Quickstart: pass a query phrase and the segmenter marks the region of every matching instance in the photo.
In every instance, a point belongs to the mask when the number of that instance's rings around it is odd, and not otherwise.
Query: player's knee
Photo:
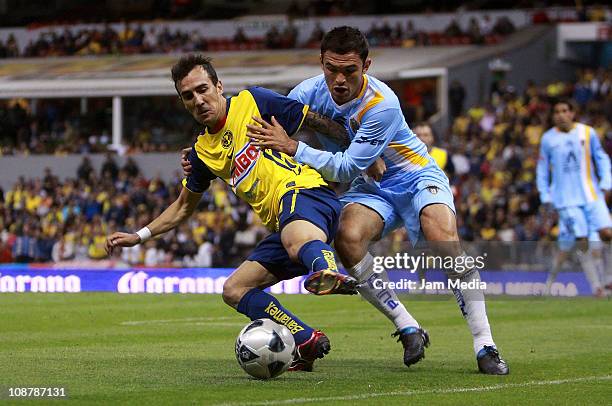
[[[428,241],[433,241],[454,242],[459,240],[457,230],[455,216],[448,206],[441,204],[433,204],[425,207],[420,214],[420,219],[421,227],[425,236]]]
[[[612,241],[612,228],[608,227],[601,230],[599,232],[600,239],[605,242],[609,242]]]
[[[235,283],[232,278],[228,278],[225,282],[223,286],[222,298],[225,303],[230,306],[236,308],[247,290],[246,288]]]
[[[578,237],[580,238],[576,238],[576,242],[575,247],[576,251],[580,253],[585,253],[587,252],[589,247],[588,240],[586,237]]]
[[[335,246],[337,250],[340,254],[353,252],[359,249],[364,243],[364,235],[358,229],[351,227],[346,227],[340,226],[336,235],[335,242]]]
[[[291,242],[286,242],[284,245],[289,257],[291,261],[295,262],[299,262],[299,253],[300,249],[304,244],[300,241],[301,242],[297,242],[289,241]]]

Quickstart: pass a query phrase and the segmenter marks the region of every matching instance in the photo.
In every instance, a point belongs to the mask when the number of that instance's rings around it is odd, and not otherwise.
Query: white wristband
[[[149,228],[148,227],[144,227],[135,233],[140,237],[140,243],[143,243],[150,239],[152,236],[152,234]]]

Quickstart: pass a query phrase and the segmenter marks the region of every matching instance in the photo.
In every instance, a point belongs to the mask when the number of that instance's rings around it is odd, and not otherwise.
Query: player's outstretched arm
[[[195,193],[184,187],[176,201],[171,204],[168,208],[149,224],[146,227],[150,230],[151,238],[164,233],[176,227],[188,218],[195,210],[201,198],[202,193]],[[105,248],[108,255],[112,254],[113,250],[117,247],[130,247],[143,242],[138,234],[134,233],[128,233],[116,232],[109,236],[106,241]]]

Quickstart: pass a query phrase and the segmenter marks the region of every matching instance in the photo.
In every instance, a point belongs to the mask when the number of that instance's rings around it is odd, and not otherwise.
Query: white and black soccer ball
[[[276,377],[280,375],[288,369],[293,359],[295,353],[296,347],[294,339],[291,333],[286,327],[275,322],[269,319],[258,319],[245,326],[240,333],[237,338],[235,347],[236,357],[241,367],[250,375],[256,378],[263,379],[267,379]]]

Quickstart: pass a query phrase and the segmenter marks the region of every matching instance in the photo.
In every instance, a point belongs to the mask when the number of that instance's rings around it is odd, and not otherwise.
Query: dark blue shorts
[[[285,225],[296,220],[305,220],[315,225],[325,232],[328,245],[332,241],[337,230],[342,205],[333,191],[325,187],[318,187],[311,189],[302,189],[290,191],[282,197],[279,218],[279,231],[268,236],[259,243],[247,259],[251,261],[256,261],[281,280],[290,279],[297,276],[308,274],[309,270],[300,263],[292,262],[281,241],[281,232]]]

